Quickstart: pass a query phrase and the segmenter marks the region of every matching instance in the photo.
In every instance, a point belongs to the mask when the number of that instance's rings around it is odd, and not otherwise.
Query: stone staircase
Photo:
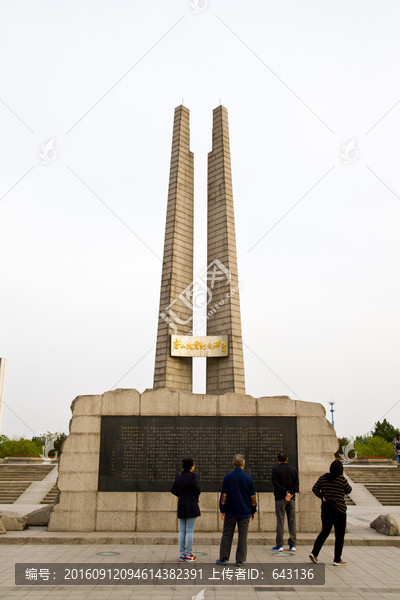
[[[13,504],[17,499],[30,485],[34,481],[40,481],[54,468],[53,464],[3,464],[0,464],[0,504]]]
[[[400,506],[400,484],[388,484],[387,487],[380,484],[370,484],[366,483],[365,486],[376,498],[382,505],[390,506],[391,505],[396,506],[394,505]]]
[[[359,467],[353,466],[346,469],[345,475],[347,473],[354,483],[358,483],[363,484],[372,495],[383,505],[400,505],[400,468],[386,466],[381,466],[372,467]]]
[[[54,485],[43,500],[42,500],[41,504],[54,504],[56,500],[59,491],[56,485]]]

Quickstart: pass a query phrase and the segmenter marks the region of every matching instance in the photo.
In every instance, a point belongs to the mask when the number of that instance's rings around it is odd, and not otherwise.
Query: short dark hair
[[[283,463],[287,461],[288,459],[287,455],[285,453],[281,452],[277,454],[277,457],[278,461]]]
[[[194,464],[194,460],[191,458],[185,458],[183,459],[182,460],[182,464],[184,471],[190,471],[190,469]]]

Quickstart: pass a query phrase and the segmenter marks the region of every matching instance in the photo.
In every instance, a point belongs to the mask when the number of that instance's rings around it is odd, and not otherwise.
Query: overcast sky
[[[340,1],[198,0],[104,1],[0,0],[0,250],[0,355],[8,360],[1,432],[11,436],[68,430],[71,402],[77,395],[102,393],[116,387],[144,389],[152,387],[173,116],[174,108],[183,101],[191,112],[191,148],[195,155],[196,273],[206,266],[206,159],[211,147],[212,111],[220,102],[228,108],[229,118],[247,393],[256,396],[286,395],[325,405],[334,399],[337,434],[354,436],[366,432],[383,417],[400,427],[399,223],[400,219],[399,136],[400,121],[399,34],[400,8],[398,1]],[[204,359],[196,360],[194,392],[204,392]]]

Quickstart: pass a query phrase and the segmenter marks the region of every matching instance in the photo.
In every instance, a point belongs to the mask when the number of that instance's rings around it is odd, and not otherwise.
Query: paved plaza
[[[31,527],[24,531],[11,531],[0,537],[0,599],[17,598],[85,600],[171,599],[190,600],[204,589],[204,599],[199,595],[196,600],[226,599],[237,598],[281,599],[332,600],[339,598],[350,600],[363,598],[395,600],[400,599],[400,536],[388,537],[369,527],[369,523],[380,514],[392,514],[400,523],[400,506],[382,506],[378,504],[368,504],[369,496],[360,490],[358,499],[362,505],[348,507],[347,529],[343,559],[349,563],[345,568],[332,566],[334,537],[331,533],[320,555],[320,562],[326,565],[326,583],[322,586],[262,586],[258,585],[240,586],[176,586],[170,585],[146,586],[87,585],[75,586],[16,586],[14,576],[15,563],[76,563],[88,565],[99,563],[108,567],[124,563],[157,564],[175,563],[177,567],[183,566],[177,560],[177,533],[93,532],[49,532],[46,527]],[[311,566],[308,555],[316,534],[299,533],[297,551],[294,556],[279,556],[271,550],[275,534],[250,531],[247,563],[272,564],[279,566],[301,563]],[[215,563],[218,556],[220,533],[194,532],[194,552],[198,557],[196,565]],[[110,556],[99,555],[100,552],[116,552]],[[230,558],[234,558],[235,544]]]
[[[347,567],[336,567],[332,565],[333,545],[326,545],[320,553],[320,561],[326,563],[326,582],[324,586],[292,586],[275,588],[258,586],[174,586],[170,585],[156,586],[91,586],[42,586],[38,587],[16,586],[14,582],[14,566],[16,562],[55,562],[89,564],[94,562],[109,566],[121,563],[175,563],[178,567],[176,547],[171,545],[71,545],[10,545],[2,544],[0,548],[1,574],[0,587],[0,598],[18,598],[86,600],[173,599],[190,600],[204,588],[204,600],[232,598],[289,599],[305,599],[310,600],[344,598],[348,600],[363,598],[394,600],[400,598],[400,548],[392,546],[345,546],[343,558],[349,562]],[[308,557],[309,547],[300,546],[295,556],[279,556],[266,546],[249,546],[248,563],[273,563],[278,566],[301,562],[311,566]],[[218,546],[195,544],[195,552],[202,553],[198,558],[197,565],[214,562],[218,556]],[[106,551],[119,553],[108,557],[96,554]]]
[[[10,532],[0,537],[0,599],[17,598],[85,600],[171,599],[190,600],[205,588],[204,600],[240,598],[280,599],[333,600],[340,597],[349,600],[362,598],[400,600],[400,536],[390,537],[378,533],[369,527],[369,523],[380,513],[392,513],[400,523],[400,506],[385,507],[373,505],[348,506],[348,522],[343,559],[349,563],[346,567],[333,567],[333,534],[329,537],[320,554],[320,562],[326,565],[325,577],[327,582],[322,586],[278,586],[242,585],[228,586],[176,586],[170,585],[146,586],[87,585],[75,586],[15,586],[14,571],[15,563],[76,563],[88,565],[98,562],[107,567],[124,563],[157,564],[175,563],[177,567],[182,566],[177,560],[177,533],[152,534],[91,532],[86,534],[73,532],[48,532],[46,527],[32,527],[22,532]],[[308,557],[315,535],[302,533],[298,535],[297,553],[292,556],[282,556],[270,550],[275,541],[272,533],[263,534],[251,532],[249,536],[249,546],[247,563],[273,564],[279,567],[297,563],[312,565]],[[194,532],[194,553],[198,555],[197,565],[214,563],[218,556],[220,533]],[[109,556],[99,555],[100,552],[116,552]],[[230,558],[234,558],[235,542]],[[201,595],[195,600],[203,600]]]

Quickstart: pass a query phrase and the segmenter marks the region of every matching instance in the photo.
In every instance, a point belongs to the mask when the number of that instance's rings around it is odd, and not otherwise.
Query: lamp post
[[[329,403],[330,407],[331,417],[331,421],[333,428],[334,426],[334,405],[335,403],[332,399]]]

